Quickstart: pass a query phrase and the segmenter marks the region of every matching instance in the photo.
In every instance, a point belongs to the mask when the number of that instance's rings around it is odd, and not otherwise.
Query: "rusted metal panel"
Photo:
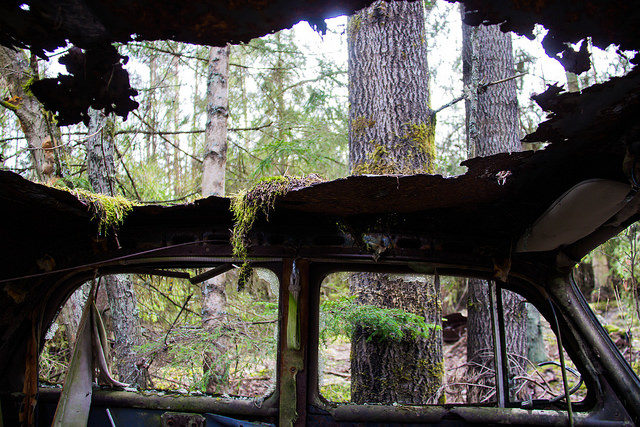
[[[279,422],[281,426],[306,426],[308,360],[307,360],[309,324],[308,320],[309,312],[309,289],[307,280],[308,274],[308,263],[304,260],[285,259],[283,263],[283,270],[280,299],[283,317],[280,323],[281,327],[280,351],[282,356],[279,365],[280,403]]]

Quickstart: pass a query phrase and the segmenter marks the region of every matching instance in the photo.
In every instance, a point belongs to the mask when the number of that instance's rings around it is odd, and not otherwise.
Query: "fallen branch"
[[[328,374],[344,378],[349,379],[351,378],[351,375],[349,374],[332,371],[324,371],[325,374]]]

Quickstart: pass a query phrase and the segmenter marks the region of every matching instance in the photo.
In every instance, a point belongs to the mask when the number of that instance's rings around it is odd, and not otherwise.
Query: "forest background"
[[[55,75],[63,70],[55,60],[66,52],[52,52],[50,62],[44,62],[20,51],[23,62],[6,63],[16,55],[2,55],[2,106],[0,110],[0,169],[16,172],[32,180],[92,191],[87,167],[88,141],[99,131],[105,130],[113,144],[114,168],[111,178],[117,193],[138,203],[186,203],[203,196],[201,190],[203,165],[207,151],[205,132],[207,124],[207,81],[212,63],[210,48],[167,41],[163,42],[135,42],[117,47],[119,52],[130,58],[127,66],[140,107],[126,119],[111,117],[100,127],[89,128],[81,124],[61,127],[59,142],[52,149],[51,171],[45,176],[34,168],[34,151],[12,105],[11,74],[20,65],[24,74],[36,78]],[[225,173],[226,194],[233,194],[250,187],[265,177],[281,175],[302,176],[314,173],[328,179],[348,176],[348,128],[347,33],[346,16],[328,20],[328,33],[322,37],[305,24],[230,48],[228,84],[229,91],[227,153]],[[638,233],[634,225],[622,235],[606,244],[585,260],[578,272],[592,288],[586,291],[621,308],[615,327],[630,332],[637,322],[639,312],[636,270]],[[435,110],[459,98],[463,94],[461,56],[461,24],[458,6],[437,0],[426,18],[431,89],[431,108]],[[545,55],[540,45],[545,29],[538,26],[533,42],[513,35],[519,107],[519,119],[522,136],[533,131],[545,115],[529,96],[545,90],[548,84],[565,84],[571,79],[558,63]],[[457,102],[437,112],[435,173],[451,177],[465,172],[459,163],[466,159],[464,103]],[[626,54],[611,47],[605,51],[590,47],[594,68],[571,81],[580,89],[628,72],[631,67]],[[142,311],[149,317],[166,316],[169,320],[180,311],[185,295],[176,295],[177,304],[154,303]],[[459,307],[462,296],[458,289],[443,290],[445,313]],[[200,322],[196,315],[202,307],[186,306],[193,314],[192,323]],[[50,114],[42,112],[45,124],[56,125]],[[252,310],[252,321],[263,321]],[[523,148],[541,149],[543,145]]]

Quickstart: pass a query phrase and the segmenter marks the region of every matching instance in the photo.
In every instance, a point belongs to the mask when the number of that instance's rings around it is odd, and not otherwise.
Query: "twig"
[[[477,93],[483,93],[488,87],[502,83],[521,77],[525,76],[527,73],[516,74],[516,75],[495,81],[488,83],[480,85],[477,89]],[[438,113],[447,108],[466,98],[465,94],[462,95],[443,105],[437,109],[432,111],[430,115],[433,117]]]
[[[190,193],[179,198],[166,200],[160,200],[144,201],[140,201],[140,203],[145,204],[156,204],[169,203],[180,202],[199,193],[198,191],[195,191]]]
[[[481,85],[478,89],[479,92],[485,90],[489,87],[498,84],[502,83],[527,75],[527,73],[522,73],[512,76],[495,81]]]
[[[232,131],[236,132],[241,131],[260,130],[271,126],[273,123],[271,120],[270,122],[260,125],[254,127],[236,128],[228,128],[228,131]]]
[[[167,295],[163,292],[151,284],[150,283],[146,283],[144,284],[157,292],[164,297],[170,302],[177,307],[182,307],[184,311],[186,311],[195,315],[199,315],[198,314],[189,309],[184,306],[182,306],[173,300]],[[143,285],[138,285],[141,286]],[[190,295],[189,298],[191,297]],[[175,325],[175,320],[174,323]]]
[[[135,194],[137,199],[140,201],[141,197],[138,191],[133,178],[128,169],[124,161],[124,159],[122,155],[118,149],[116,144],[114,142],[113,146],[126,173],[126,174],[130,181]]]
[[[447,103],[443,105],[437,109],[432,111],[430,114],[433,118],[436,114],[449,107],[464,99],[465,99],[465,95],[462,95],[458,97]]]
[[[190,387],[190,385],[174,380],[167,378],[161,377],[157,375],[153,374],[149,374],[153,377],[160,380],[166,381],[179,385],[186,387]]]
[[[277,323],[278,321],[278,319],[275,319],[271,320],[260,321],[246,322],[243,323],[251,325],[268,324]]]
[[[185,301],[180,311],[169,328],[165,336],[164,340],[164,344],[166,347],[168,337],[173,327],[179,318],[182,313],[186,308],[187,305],[193,294],[190,294]]]
[[[0,100],[0,105],[14,112],[16,112],[19,108],[18,106],[4,100]]]
[[[448,383],[443,385],[444,389],[445,388],[452,386],[460,386],[458,385],[467,386],[471,386],[484,388],[491,389],[495,389],[495,386],[490,386],[482,384],[478,384],[465,382],[456,382],[452,383]]]
[[[249,377],[247,378],[238,378],[236,381],[240,382],[245,381],[259,381],[272,380],[272,378],[270,377]]]

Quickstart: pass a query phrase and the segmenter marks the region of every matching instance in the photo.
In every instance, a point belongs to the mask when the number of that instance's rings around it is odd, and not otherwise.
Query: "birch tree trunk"
[[[110,311],[110,316],[115,342],[114,347],[116,370],[120,381],[137,385],[145,389],[149,382],[149,378],[145,362],[136,355],[135,349],[141,342],[141,329],[138,317],[136,297],[131,280],[125,275],[104,276],[102,282],[106,292]],[[112,124],[101,111],[90,110],[90,121],[88,127],[89,136],[86,141],[87,157],[87,173],[93,192],[115,196],[115,172]]]
[[[520,140],[515,79],[484,88],[483,85],[515,75],[511,40],[511,36],[500,31],[497,25],[472,27],[463,24],[463,79],[467,96],[466,103],[467,142],[469,157],[485,156],[502,152],[520,151]],[[490,324],[488,285],[482,280],[472,279],[469,284],[467,360],[470,364],[468,368],[468,378],[472,379],[477,378],[476,383],[481,385],[494,384],[493,378],[482,377],[482,372],[486,372],[485,368],[494,369],[492,348],[493,342]],[[526,306],[524,300],[514,293],[503,292],[503,302],[506,334],[507,352],[526,357]],[[469,387],[467,397],[469,403],[479,402],[487,391],[481,387]],[[521,365],[517,364],[510,364],[510,377]]]
[[[229,70],[229,58],[230,48],[227,46],[222,48],[212,47],[209,51],[209,67],[207,81],[207,94],[206,99],[207,117],[205,131],[205,142],[206,150],[203,165],[202,188],[202,196],[218,195],[223,197],[225,185],[225,172],[227,153],[228,82]]]
[[[202,196],[206,197],[211,195],[224,196],[225,190],[225,175],[227,143],[228,93],[229,60],[230,46],[220,47],[213,47],[209,49],[209,57],[206,100],[207,116],[205,131],[205,141],[206,151],[203,164],[202,185]],[[204,282],[202,287],[203,299],[203,327],[208,331],[211,342],[210,349],[204,356],[204,369],[207,380],[206,391],[210,393],[224,393],[228,391],[228,372],[230,364],[227,354],[228,345],[222,332],[227,319],[226,314],[227,299],[225,289],[226,279],[224,273]]]
[[[434,124],[429,106],[429,76],[427,57],[423,2],[393,2],[378,1],[350,17],[348,22],[349,88],[349,159],[352,173],[385,174],[406,174],[432,172],[435,152],[434,139]],[[441,330],[433,328],[428,339],[407,337],[399,341],[370,339],[362,325],[356,325],[352,340],[351,371],[352,376],[351,391],[352,401],[356,403],[381,403],[424,404],[438,399],[437,392],[442,383],[443,370]],[[441,309],[438,285],[432,280],[420,281],[380,274],[353,274],[350,280],[350,290],[356,297],[356,303],[373,305],[383,308],[397,308],[423,316],[428,324],[441,325]]]

